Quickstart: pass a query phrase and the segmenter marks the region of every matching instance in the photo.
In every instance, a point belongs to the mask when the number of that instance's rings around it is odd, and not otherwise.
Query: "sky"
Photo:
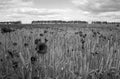
[[[92,21],[106,21],[119,22],[120,20],[120,0],[0,0],[0,21],[22,21],[24,23],[29,23],[34,20],[78,20],[91,22]]]

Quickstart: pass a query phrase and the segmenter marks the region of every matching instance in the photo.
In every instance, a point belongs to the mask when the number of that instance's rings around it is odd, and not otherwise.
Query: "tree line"
[[[4,25],[3,24],[9,25],[14,24],[22,24],[22,22],[20,21],[7,21],[5,22],[0,22],[0,24]]]
[[[94,21],[90,24],[120,24],[120,22],[113,22],[101,21]]]
[[[73,24],[77,24],[81,23],[88,24],[88,22],[86,21],[67,21],[57,20],[54,20],[50,21],[32,21],[31,25],[32,24],[70,24],[68,23]]]

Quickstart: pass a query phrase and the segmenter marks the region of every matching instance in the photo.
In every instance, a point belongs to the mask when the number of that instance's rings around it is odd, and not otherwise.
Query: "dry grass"
[[[11,33],[6,33],[4,34],[0,33],[1,39],[0,37],[0,41],[2,44],[0,46],[0,69],[2,69],[0,72],[0,79],[8,78],[13,79],[119,79],[120,77],[119,73],[120,65],[120,48],[118,40],[120,37],[118,37],[119,33],[115,30],[111,31],[107,29],[95,28],[80,28],[75,30],[70,28],[63,30],[57,28],[53,29],[49,28],[42,28],[38,29],[33,28],[35,29],[19,29]],[[47,44],[47,50],[44,49],[44,47],[39,49],[39,53],[38,53],[35,48],[41,43],[45,43],[46,46]],[[39,44],[35,44],[35,39],[40,39]],[[10,50],[11,51],[11,55],[6,51]],[[45,54],[41,54],[41,52],[46,52]],[[36,57],[34,58],[31,61],[31,57]],[[16,43],[18,45],[16,45],[12,43]],[[13,55],[12,57],[10,56]]]

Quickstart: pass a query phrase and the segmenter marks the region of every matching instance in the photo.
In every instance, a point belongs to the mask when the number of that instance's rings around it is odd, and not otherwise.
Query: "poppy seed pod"
[[[37,58],[34,56],[32,56],[31,59],[31,63],[34,64],[35,62],[36,60],[37,62]]]
[[[37,44],[42,41],[40,40],[42,39],[35,39],[35,42],[33,43]]]
[[[2,34],[7,33],[13,32],[16,31],[12,29],[7,27],[3,27],[5,28],[1,28],[1,33],[4,33]]]
[[[41,43],[37,45],[36,50],[38,54],[43,54],[47,53],[47,45],[45,43]]]

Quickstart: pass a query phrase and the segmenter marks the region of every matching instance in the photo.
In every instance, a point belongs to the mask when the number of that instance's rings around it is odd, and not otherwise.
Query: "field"
[[[0,25],[0,75],[0,79],[120,79],[120,31],[118,27],[111,25],[89,25],[83,24],[79,25],[69,24],[51,24],[33,25],[28,24],[24,25]]]

